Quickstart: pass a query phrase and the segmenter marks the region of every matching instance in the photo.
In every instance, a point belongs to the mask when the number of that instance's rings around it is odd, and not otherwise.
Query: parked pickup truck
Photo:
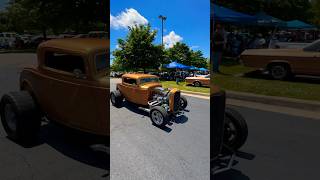
[[[241,54],[240,58],[245,66],[261,69],[267,70],[274,79],[286,79],[293,76],[297,74],[306,75],[313,75],[320,76],[320,39],[302,48],[296,49],[252,49],[246,50]]]

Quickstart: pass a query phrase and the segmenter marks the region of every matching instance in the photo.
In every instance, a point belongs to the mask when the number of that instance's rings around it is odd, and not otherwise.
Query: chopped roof
[[[89,53],[94,52],[98,50],[105,50],[109,49],[109,40],[93,38],[68,38],[64,39],[59,39],[49,40],[44,42],[40,44],[38,48],[40,49],[45,48],[55,48],[63,50],[80,52]]]
[[[157,77],[157,76],[149,74],[125,74],[121,77],[135,78],[134,79],[144,78],[153,77]]]

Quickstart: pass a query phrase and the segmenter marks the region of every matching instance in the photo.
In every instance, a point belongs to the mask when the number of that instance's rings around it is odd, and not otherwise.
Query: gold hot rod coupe
[[[28,67],[24,68],[20,75],[20,91],[7,93],[1,98],[0,109],[1,120],[4,128],[10,138],[16,141],[24,144],[32,142],[36,137],[40,127],[42,118],[43,117],[68,127],[92,134],[105,140],[109,133],[109,83],[107,80],[107,56],[109,46],[107,40],[93,39],[68,39],[50,40],[40,44],[37,51],[38,59],[38,65],[35,67]]]
[[[298,49],[250,49],[246,50],[241,54],[240,58],[245,66],[261,69],[267,70],[271,76],[275,79],[280,79],[280,80],[289,78],[296,74],[305,75],[311,75],[320,76],[320,39],[302,48]]]
[[[171,89],[163,89],[158,77],[154,75],[146,74],[124,74],[122,77],[122,82],[117,84],[116,90],[111,92],[110,97],[111,102],[115,107],[120,107],[124,99],[135,104],[139,106],[139,108],[149,113],[150,114],[150,118],[154,125],[159,126],[159,127],[164,126],[169,122],[171,118],[182,113],[182,112],[187,106],[187,99],[181,95],[181,91],[175,88]]]

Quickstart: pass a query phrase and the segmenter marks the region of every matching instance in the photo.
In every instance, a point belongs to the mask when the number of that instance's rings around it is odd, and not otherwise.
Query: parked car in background
[[[245,66],[251,67],[259,69],[267,70],[272,77],[279,80],[286,79],[293,76],[297,74],[306,75],[313,75],[320,76],[320,39],[302,48],[296,49],[254,49],[246,50],[241,54],[240,58]]]
[[[71,38],[87,38],[88,36],[88,34],[78,34],[73,37]]]
[[[11,32],[3,32],[1,33],[0,34],[0,45],[7,48],[11,48],[15,46],[15,42],[16,38],[18,35],[17,33]]]
[[[201,75],[202,76],[189,77],[185,78],[185,81],[187,85],[193,85],[197,87],[204,86],[209,86],[210,84],[210,74],[208,75],[203,75],[205,76]]]
[[[30,43],[32,36],[33,35],[27,34],[22,34],[24,35],[20,35],[20,37],[23,41],[24,44],[26,44]]]

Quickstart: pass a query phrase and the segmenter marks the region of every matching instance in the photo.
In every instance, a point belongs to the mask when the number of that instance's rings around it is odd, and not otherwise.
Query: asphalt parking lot
[[[123,108],[110,107],[111,117],[111,153],[110,155],[111,167],[110,171],[111,175],[111,179],[119,180],[126,179],[135,179],[140,180],[144,179],[171,180],[195,180],[208,180],[210,169],[210,141],[209,137],[210,133],[209,118],[209,100],[187,96],[189,105],[186,109],[190,111],[185,113],[185,115],[178,119],[166,128],[160,129],[152,125],[147,113],[137,109],[134,105],[125,102]],[[116,82],[119,82],[119,79],[111,79],[111,90],[114,90]]]
[[[105,179],[108,175],[107,169],[109,169],[108,158],[103,154],[96,153],[91,150],[81,137],[75,137],[67,133],[60,127],[49,123],[42,126],[39,143],[33,147],[27,148],[21,146],[8,139],[1,125],[0,126],[0,180],[7,180],[12,179],[21,180],[41,180],[45,179],[60,180],[70,180],[79,179],[94,180]],[[18,90],[18,85],[19,73],[23,67],[37,64],[36,63],[36,54],[24,54],[0,54],[0,96],[7,92]]]
[[[279,180],[288,179],[292,180],[311,179],[319,179],[319,164],[320,158],[319,154],[320,148],[319,140],[320,136],[320,117],[314,119],[280,113],[272,112],[265,110],[258,110],[251,108],[232,106],[245,117],[248,124],[249,134],[247,142],[241,149],[240,157],[236,158],[237,162],[232,170],[219,174],[218,174],[214,180],[247,180],[251,179],[268,180]]]

